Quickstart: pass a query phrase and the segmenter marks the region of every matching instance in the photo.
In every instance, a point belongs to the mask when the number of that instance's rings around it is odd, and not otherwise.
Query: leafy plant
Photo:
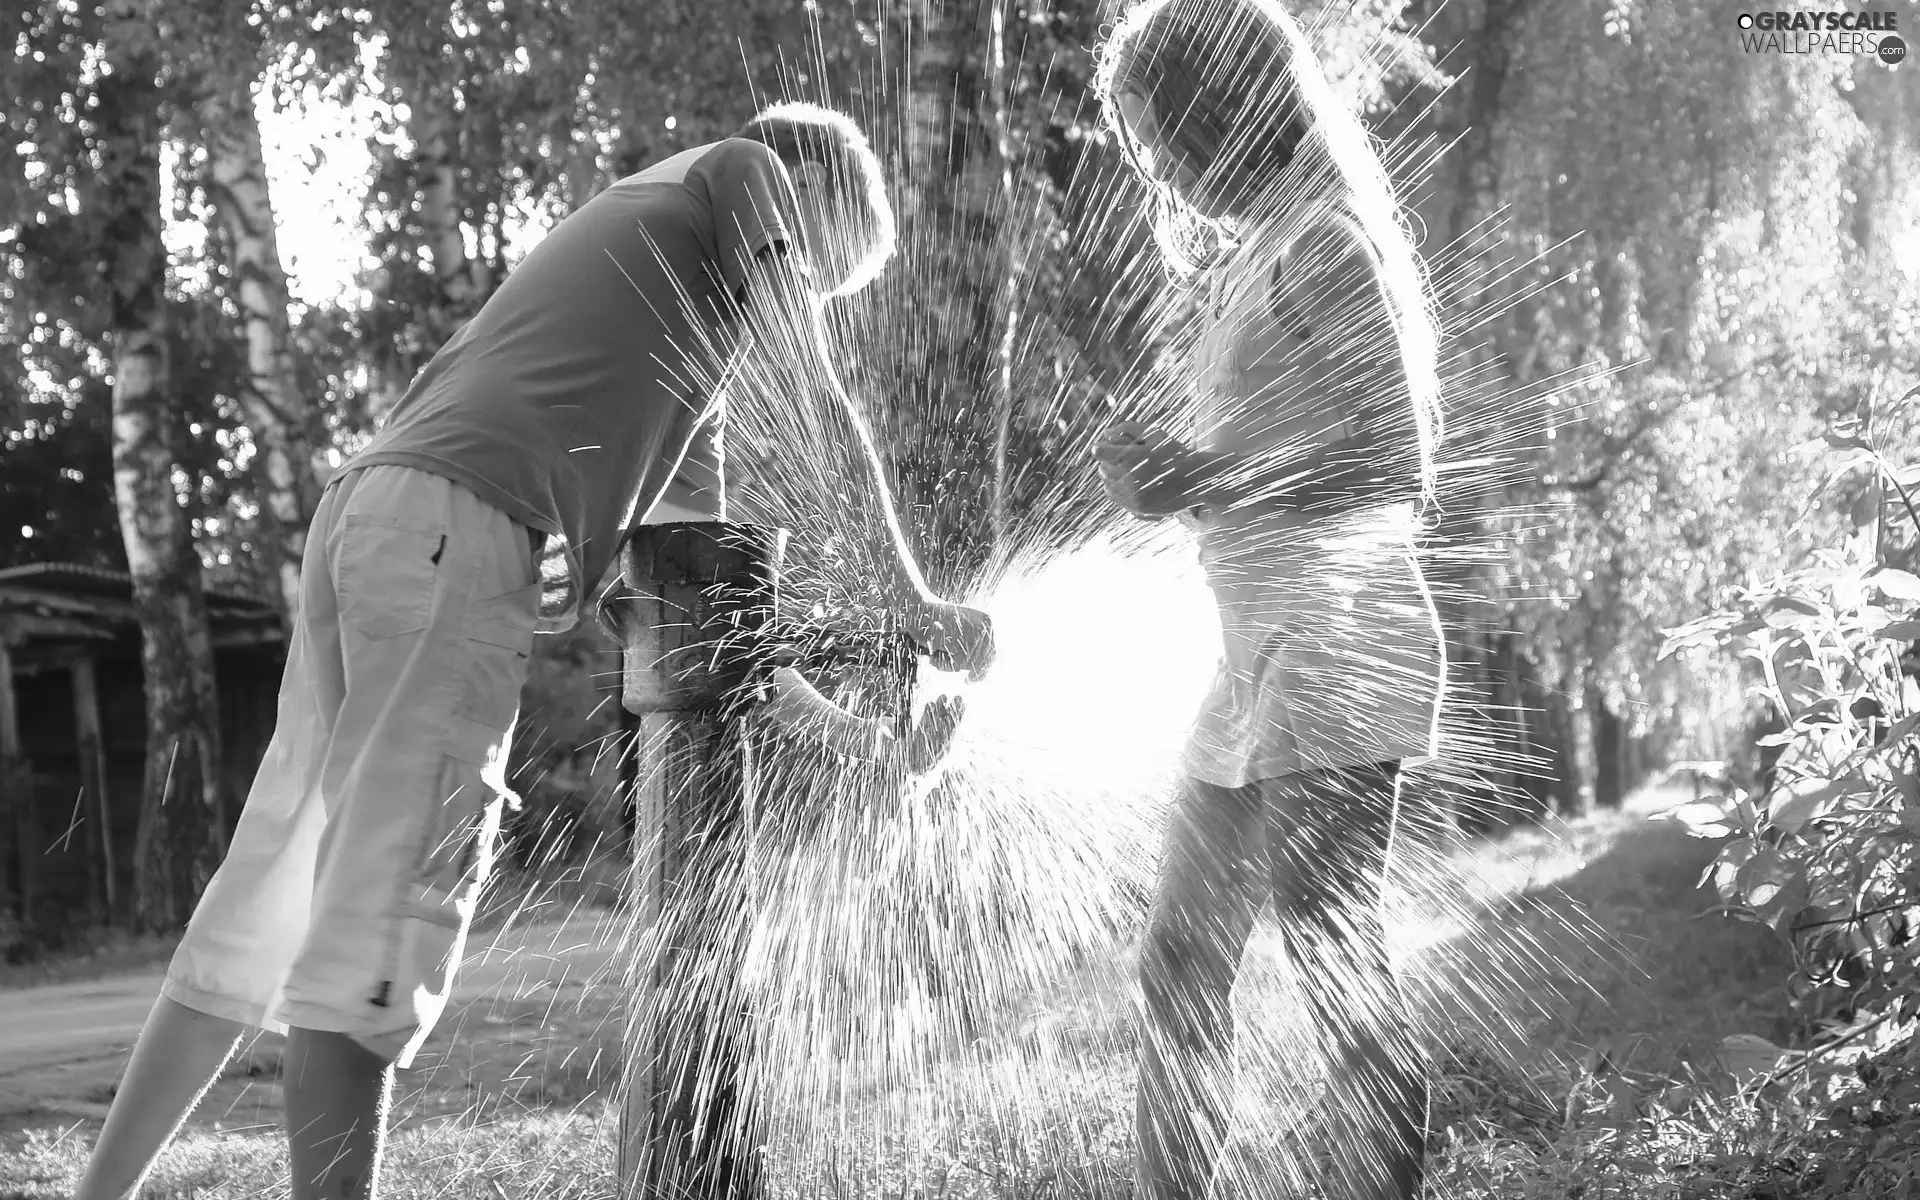
[[[1736,787],[1720,798],[1683,805],[1672,814],[1698,836],[1728,839],[1708,871],[1732,914],[1766,923],[1792,940],[1796,963],[1795,994],[1810,1017],[1836,1014],[1872,1024],[1920,1015],[1920,720],[1920,577],[1902,567],[1914,549],[1906,522],[1920,523],[1910,491],[1920,472],[1890,461],[1873,426],[1870,406],[1866,415],[1839,421],[1823,441],[1832,466],[1809,505],[1851,487],[1857,499],[1854,531],[1840,547],[1815,551],[1809,562],[1741,595],[1732,607],[1669,632],[1661,656],[1701,647],[1737,655],[1753,664],[1754,689],[1784,726],[1758,740],[1762,749],[1779,751],[1752,791]],[[1917,387],[1893,411],[1920,395]]]

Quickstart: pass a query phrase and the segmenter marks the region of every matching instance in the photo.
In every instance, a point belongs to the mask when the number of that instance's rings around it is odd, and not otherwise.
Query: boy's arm
[[[627,536],[631,537],[638,527],[676,522],[724,522],[728,520],[725,453],[724,449],[725,403],[723,399],[701,416],[668,483],[650,507],[635,511]]]
[[[983,673],[994,655],[991,624],[983,613],[944,601],[932,594],[913,557],[892,502],[879,455],[863,417],[841,383],[832,364],[820,312],[821,302],[796,256],[771,250],[760,254],[745,285],[746,329],[756,355],[752,368],[756,382],[785,394],[840,405],[854,431],[867,479],[850,482],[843,495],[856,528],[884,529],[892,545],[875,557],[881,588],[891,607],[905,615],[907,629],[941,667]]]
[[[865,486],[851,486],[845,499],[855,506],[854,516],[870,528],[884,528],[891,539],[891,554],[881,555],[882,586],[892,604],[905,608],[937,603],[915,563],[894,510],[881,462],[863,417],[840,382],[831,362],[820,312],[821,303],[806,273],[792,255],[770,252],[760,254],[746,284],[747,331],[759,351],[752,373],[790,395],[829,400],[843,408],[853,426],[868,479]]]

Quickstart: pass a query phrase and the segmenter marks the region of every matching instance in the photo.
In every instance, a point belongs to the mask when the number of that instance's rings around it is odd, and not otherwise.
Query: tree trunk
[[[1625,723],[1606,706],[1599,689],[1590,685],[1587,689],[1585,706],[1590,716],[1594,745],[1594,801],[1599,808],[1617,809],[1622,806],[1629,784],[1625,774]]]
[[[1591,661],[1579,653],[1570,666],[1561,691],[1566,736],[1565,753],[1568,778],[1563,797],[1566,805],[1561,812],[1562,816],[1571,819],[1590,816],[1594,808],[1596,765],[1593,710],[1588,702],[1588,683],[1592,673]]]
[[[230,239],[230,276],[247,339],[248,385],[240,396],[261,461],[263,532],[278,585],[283,614],[290,620],[298,610],[300,569],[308,524],[320,493],[312,462],[311,407],[300,393],[292,362],[288,284],[277,246],[276,227],[250,79],[243,76],[209,102],[211,174],[215,204]]]
[[[1012,77],[1008,59],[1006,19],[1009,0],[986,0],[988,37],[986,95],[981,98],[981,114],[990,126],[999,177],[1000,218],[997,231],[1000,241],[998,295],[992,307],[1000,312],[990,390],[994,411],[995,434],[990,526],[995,544],[1004,545],[1007,531],[1008,462],[1014,409],[1013,370],[1022,256],[1018,234],[1019,224],[1013,212],[1016,194],[1014,164],[1016,160],[1010,113]]]
[[[94,898],[111,923],[119,918],[117,872],[112,839],[112,804],[107,788],[107,771],[94,660],[80,657],[70,665],[77,748],[84,801],[90,810],[86,818],[94,831],[91,840],[92,862],[90,873],[100,884]]]
[[[115,496],[141,633],[147,717],[147,760],[135,857],[134,924],[142,931],[159,932],[182,928],[222,856],[221,783],[217,699],[200,564],[187,512],[175,490],[180,424],[170,404],[170,362],[159,164],[162,124],[150,25],[136,0],[119,0],[109,8],[103,75],[96,92],[103,192],[117,205],[105,224],[108,274],[113,288],[112,356],[113,458]]]
[[[458,128],[442,84],[423,74],[413,78],[403,94],[410,113],[407,131],[416,149],[406,174],[418,205],[422,244],[433,280],[432,297],[422,311],[410,314],[409,326],[418,332],[412,347],[378,369],[369,401],[369,417],[380,422],[405,394],[417,373],[472,317],[491,290],[491,276],[484,262],[469,256],[466,238],[466,200],[461,183]]]
[[[1551,693],[1539,682],[1537,665],[1523,658],[1524,641],[1520,634],[1513,633],[1510,653],[1518,671],[1514,682],[1521,706],[1517,714],[1520,742],[1528,757],[1530,772],[1523,784],[1528,802],[1528,817],[1537,819],[1554,810],[1561,771],[1558,726],[1551,704]]]
[[[450,112],[425,81],[415,88],[410,129],[417,147],[415,169],[426,248],[431,258],[436,296],[425,317],[436,348],[450,340],[474,313],[486,293],[478,263],[469,260],[464,231],[464,206],[456,157],[457,135]]]
[[[1639,789],[1648,777],[1649,744],[1646,738],[1635,735],[1629,731],[1621,738],[1622,754],[1622,776],[1626,792],[1630,794]]]
[[[1532,5],[1532,0],[1486,0],[1472,36],[1468,55],[1469,75],[1464,90],[1465,109],[1453,123],[1461,143],[1453,151],[1454,178],[1445,240],[1435,242],[1443,246],[1459,240],[1488,209],[1491,199],[1499,194],[1501,169],[1496,129],[1501,112],[1501,97],[1512,66],[1514,50],[1523,37],[1522,23]]]
[[[34,856],[29,847],[33,844],[32,821],[35,796],[34,774],[23,750],[19,728],[17,695],[14,690],[11,650],[4,629],[0,629],[0,815],[11,816],[11,831],[14,844],[14,914],[18,923],[24,927],[32,921],[31,876]]]
[[[957,472],[922,501],[937,527],[921,532],[922,545],[985,547],[982,532],[1004,529],[1012,419],[1013,280],[1008,269],[1016,256],[1005,244],[1004,204],[1014,185],[1007,141],[1011,135],[1002,84],[1014,67],[995,60],[1002,0],[915,0],[899,43],[916,47],[908,86],[901,213],[903,263],[890,270],[921,326],[915,363],[903,364],[896,452],[937,464],[985,462],[979,475]],[[950,427],[930,430],[921,414],[938,411],[959,414]],[[976,564],[928,563],[965,577]]]

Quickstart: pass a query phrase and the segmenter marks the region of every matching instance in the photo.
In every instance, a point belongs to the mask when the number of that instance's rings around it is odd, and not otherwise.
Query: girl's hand
[[[1097,439],[1092,449],[1105,490],[1118,505],[1139,516],[1156,518],[1171,515],[1194,505],[1200,465],[1198,453],[1170,435],[1131,422],[1113,425]]]
[[[946,754],[951,745],[964,710],[964,703],[959,697],[943,696],[930,703],[908,738],[905,751],[905,766],[910,773],[921,776],[932,770]]]

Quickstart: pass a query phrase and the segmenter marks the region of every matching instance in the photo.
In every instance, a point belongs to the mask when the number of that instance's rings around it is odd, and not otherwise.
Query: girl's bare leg
[[[1139,1061],[1137,1191],[1142,1200],[1204,1200],[1227,1129],[1232,1094],[1234,1029],[1230,1000],[1233,983],[1259,907],[1269,890],[1262,849],[1265,822],[1258,788],[1227,789],[1189,780],[1184,787],[1165,846],[1160,881],[1142,951],[1140,971],[1143,1001]]]
[[[1416,1200],[1423,1182],[1429,1080],[1424,1056],[1387,956],[1381,896],[1397,806],[1397,768],[1385,767],[1320,772],[1265,782],[1274,891],[1285,944],[1296,965],[1313,1016],[1333,1058],[1329,1096],[1322,1109],[1337,1145],[1350,1153],[1327,1188],[1328,1196],[1364,1200]]]
[[[135,1196],[157,1157],[197,1105],[230,1056],[246,1027],[238,1022],[202,1013],[163,996],[156,1000],[138,1038],[76,1192],[74,1200],[117,1200]]]

